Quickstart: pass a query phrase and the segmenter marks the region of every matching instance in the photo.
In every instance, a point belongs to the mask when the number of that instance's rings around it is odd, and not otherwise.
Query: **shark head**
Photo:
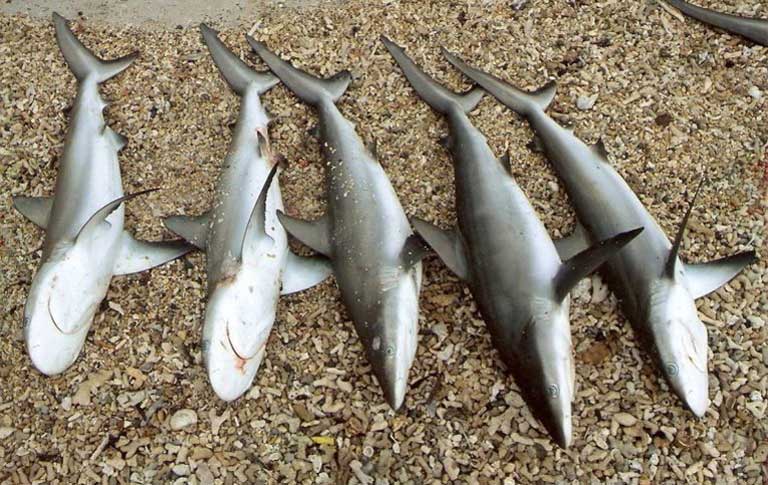
[[[40,267],[33,280],[24,310],[24,335],[29,355],[35,368],[47,375],[56,375],[67,369],[78,357],[95,314],[106,293],[111,277],[111,268],[102,268],[89,259],[89,255],[80,248],[74,246],[51,255]]]
[[[532,314],[519,340],[515,357],[505,359],[520,389],[522,395],[535,417],[543,424],[554,441],[562,448],[568,447],[572,439],[572,415],[571,406],[574,390],[574,371],[571,344],[569,316],[569,302],[567,297],[562,303],[543,299],[535,299]]]
[[[399,272],[397,277],[388,284],[380,308],[374,332],[366,332],[367,336],[365,345],[369,361],[387,402],[393,410],[398,410],[403,404],[407,388],[409,372],[416,354],[418,331],[418,298],[421,281],[421,263],[417,263],[409,271]]]
[[[206,307],[203,334],[203,357],[211,384],[216,394],[224,401],[233,401],[248,391],[254,379],[264,355],[269,335],[275,319],[277,300],[279,293],[279,278],[272,282],[247,269],[228,276],[217,284],[209,297]]]
[[[675,279],[663,278],[654,283],[648,314],[649,328],[653,331],[651,335],[661,369],[671,388],[694,414],[700,417],[704,415],[709,403],[708,393],[707,332],[704,324],[700,321],[693,298],[686,286]]]

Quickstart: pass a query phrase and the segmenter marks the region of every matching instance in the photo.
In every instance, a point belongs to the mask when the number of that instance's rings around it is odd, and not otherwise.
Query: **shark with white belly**
[[[69,28],[67,20],[55,13],[53,17],[57,41],[66,62],[78,81],[78,92],[72,109],[53,197],[13,197],[13,204],[25,217],[46,230],[40,265],[33,279],[24,309],[24,334],[28,353],[34,366],[44,374],[53,375],[63,372],[75,361],[81,350],[95,314],[106,294],[112,277],[142,271],[175,259],[193,248],[180,241],[150,243],[136,240],[124,230],[124,201],[146,192],[124,196],[117,154],[127,141],[106,125],[102,112],[108,104],[99,95],[98,85],[123,71],[135,59],[135,54],[109,61],[101,60],[80,43]]]
[[[449,62],[511,109],[528,120],[545,154],[563,182],[577,216],[578,226],[573,235],[555,243],[563,260],[582,250],[593,242],[641,225],[645,230],[602,267],[609,286],[618,296],[622,307],[636,334],[654,358],[673,391],[696,416],[703,416],[708,406],[708,359],[707,330],[698,316],[695,300],[721,287],[741,272],[744,267],[755,261],[755,252],[748,251],[707,263],[687,264],[680,261],[679,252],[690,210],[686,213],[673,244],[636,195],[610,163],[603,142],[588,147],[570,131],[559,125],[544,112],[556,94],[554,84],[550,83],[536,92],[525,92],[489,74],[469,66],[457,56],[443,50]]]
[[[279,184],[274,180],[279,163],[270,148],[268,133],[269,120],[259,96],[280,81],[272,74],[253,70],[223,44],[214,30],[203,24],[200,28],[204,40],[218,69],[230,87],[241,99],[240,111],[231,142],[215,192],[213,208],[201,216],[172,216],[164,224],[172,231],[207,253],[207,288],[208,294],[203,327],[203,357],[213,389],[222,400],[231,401],[242,395],[251,385],[265,353],[266,344],[275,320],[279,294],[293,293],[313,286],[331,275],[330,263],[323,257],[299,257],[288,249],[286,234],[275,213],[283,209]]]

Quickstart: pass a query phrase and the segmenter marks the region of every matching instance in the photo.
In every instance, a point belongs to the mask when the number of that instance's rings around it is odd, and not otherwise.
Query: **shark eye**
[[[677,364],[673,363],[667,363],[665,367],[667,372],[670,376],[675,376],[678,374],[679,370]]]
[[[555,384],[553,384],[547,387],[547,394],[548,394],[550,398],[557,398],[559,395],[559,387]]]
[[[392,356],[394,353],[394,349],[391,345],[386,348],[386,352],[387,356]]]

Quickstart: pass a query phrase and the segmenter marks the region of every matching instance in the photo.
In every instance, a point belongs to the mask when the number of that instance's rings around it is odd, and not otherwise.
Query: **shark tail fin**
[[[268,49],[265,44],[247,35],[248,41],[254,51],[267,65],[272,72],[298,97],[303,101],[311,105],[316,106],[325,100],[329,100],[335,103],[344,93],[352,80],[352,74],[347,70],[341,71],[331,77],[324,79],[313,76],[293,66]]]
[[[421,98],[435,110],[441,113],[445,114],[457,108],[466,114],[474,109],[481,99],[484,93],[481,89],[474,88],[465,93],[455,93],[445,88],[432,79],[409,58],[402,47],[393,42],[385,36],[381,36],[380,39],[402,70],[405,76]]]
[[[137,53],[133,53],[123,57],[112,60],[103,60],[97,57],[78,40],[70,28],[66,19],[54,11],[53,20],[58,44],[67,64],[77,79],[81,82],[90,76],[95,76],[97,83],[103,82],[118,74],[128,67],[137,57]]]
[[[580,280],[591,273],[613,256],[642,232],[643,228],[639,227],[599,242],[569,259],[563,263],[555,279],[555,291],[558,299],[563,300]]]
[[[690,17],[699,21],[745,37],[761,45],[768,46],[768,20],[750,18],[718,12],[710,9],[697,6],[683,0],[667,0],[667,3]]]
[[[452,65],[496,98],[502,103],[520,115],[527,116],[538,111],[544,111],[551,104],[556,92],[556,86],[553,80],[535,92],[526,92],[498,78],[478,69],[472,67],[456,55],[443,48],[442,53]]]
[[[250,86],[254,86],[259,94],[264,93],[280,81],[270,72],[260,72],[251,68],[230,50],[218,37],[218,32],[202,22],[200,28],[203,39],[215,64],[231,89],[240,96],[244,96],[246,89]]]

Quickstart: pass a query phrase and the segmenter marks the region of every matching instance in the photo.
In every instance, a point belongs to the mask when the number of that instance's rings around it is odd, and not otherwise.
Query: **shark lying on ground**
[[[123,230],[124,220],[123,202],[148,191],[124,196],[117,153],[126,143],[125,138],[106,126],[102,113],[107,104],[99,95],[98,85],[128,68],[136,54],[110,61],[102,61],[81,44],[68,27],[66,19],[55,13],[53,19],[58,44],[70,69],[78,80],[78,92],[72,110],[53,197],[14,197],[13,202],[17,210],[46,231],[40,265],[33,279],[24,309],[24,332],[27,349],[33,364],[40,372],[49,375],[61,373],[75,361],[81,350],[94,316],[106,294],[112,276],[140,272],[174,259],[190,251],[192,247],[180,241],[152,243],[139,241]]]
[[[651,352],[671,388],[695,415],[703,416],[708,406],[707,330],[699,318],[694,301],[724,285],[755,260],[755,252],[749,251],[707,263],[685,264],[680,261],[679,252],[690,208],[683,219],[674,242],[670,242],[661,228],[617,171],[611,166],[603,142],[588,147],[570,131],[559,125],[544,112],[556,94],[553,82],[533,93],[523,91],[491,75],[471,67],[455,55],[443,50],[449,62],[511,109],[528,120],[546,155],[563,182],[577,215],[578,225],[573,235],[556,243],[560,255],[565,260],[594,242],[641,225],[645,230],[602,267],[609,286],[619,297],[623,310],[646,349]]]
[[[275,319],[279,295],[303,290],[324,280],[332,272],[326,258],[302,258],[289,251],[285,232],[275,214],[283,208],[279,184],[272,181],[278,168],[277,158],[271,152],[268,134],[268,117],[258,97],[279,82],[271,73],[254,71],[230,51],[219,39],[216,31],[203,24],[200,28],[205,42],[217,67],[230,87],[241,99],[240,113],[215,193],[213,208],[201,216],[176,216],[166,219],[165,224],[172,231],[207,253],[208,296],[203,327],[203,357],[213,389],[222,400],[231,401],[242,395],[250,387],[263,358],[267,341]]]
[[[416,352],[418,331],[418,299],[421,283],[421,260],[426,250],[420,238],[413,233],[404,211],[384,170],[362,143],[353,124],[343,117],[334,103],[343,95],[351,80],[350,72],[344,71],[328,79],[319,79],[295,68],[274,54],[263,44],[249,37],[252,48],[289,89],[303,101],[315,107],[320,117],[319,129],[322,151],[327,162],[326,177],[327,214],[312,223],[280,214],[280,220],[288,232],[309,247],[330,258],[340,291],[379,383],[390,406],[396,410],[402,405],[407,387],[408,375]]]
[[[642,228],[627,232],[598,243],[566,261],[561,261],[554,244],[530,203],[511,175],[509,156],[497,160],[480,131],[472,125],[467,116],[481,98],[483,91],[475,89],[463,94],[454,93],[442,87],[415,65],[398,45],[382,36],[383,42],[417,93],[436,111],[446,116],[450,127],[448,147],[453,156],[455,172],[457,227],[447,232],[419,219],[412,219],[414,227],[456,275],[467,282],[491,333],[493,342],[516,381],[533,414],[543,423],[554,440],[563,448],[571,443],[572,418],[571,405],[574,395],[574,378],[569,317],[570,289],[641,232]]]

